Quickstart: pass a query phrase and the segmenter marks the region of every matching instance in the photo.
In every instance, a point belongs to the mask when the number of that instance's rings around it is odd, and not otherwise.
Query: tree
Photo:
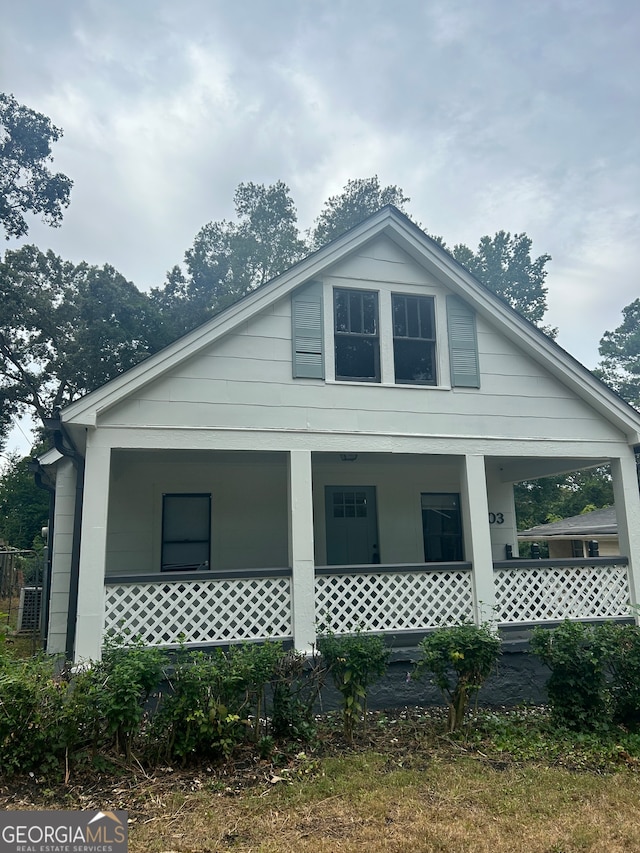
[[[29,211],[42,214],[43,221],[55,227],[61,224],[63,214],[62,209],[68,207],[72,181],[62,173],[52,174],[47,164],[52,162],[51,145],[62,136],[62,131],[51,123],[49,118],[27,107],[20,105],[12,95],[0,94],[0,222],[6,231],[5,238],[20,237],[28,233],[28,226],[23,214]]]
[[[486,236],[482,237],[475,253],[464,244],[455,245],[452,252],[453,256],[495,294],[499,296],[524,317],[552,337],[556,336],[558,330],[541,326],[547,307],[547,288],[544,283],[547,275],[546,264],[552,258],[545,253],[532,261],[530,252],[532,241],[525,233],[511,235],[508,231],[498,231],[493,238]]]
[[[236,301],[290,266],[306,253],[307,248],[298,231],[296,210],[286,185],[280,181],[268,186],[244,182],[238,186],[234,198],[238,222],[216,221],[206,224],[195,237],[193,246],[185,254],[186,276],[178,265],[168,273],[165,285],[152,291],[151,297],[177,336],[200,324],[217,311]]]
[[[4,428],[9,417],[30,411],[40,421],[49,416],[54,408],[68,403],[132,366],[169,341],[160,318],[149,299],[108,264],[101,268],[82,263],[78,265],[65,261],[50,251],[45,254],[34,246],[27,245],[17,250],[6,252],[0,267],[0,409],[5,419]]]
[[[28,468],[30,457],[20,458],[16,455],[12,455],[8,465],[0,476],[0,539],[12,547],[22,549],[32,549],[35,540],[39,539],[42,528],[48,523],[49,498],[47,493],[36,486],[33,475]]]
[[[606,466],[555,477],[547,477],[537,480],[517,483],[514,490],[518,528],[524,529],[578,515],[592,510],[613,505],[613,487],[609,468]]]
[[[410,201],[401,188],[393,184],[381,188],[378,176],[374,174],[372,178],[349,180],[340,194],[330,197],[325,203],[311,233],[312,248],[317,249],[334,239],[386,205],[392,204],[404,212],[406,203]]]
[[[614,331],[606,331],[600,341],[599,350],[601,360],[595,374],[602,379],[625,400],[636,408],[640,408],[640,299],[637,299],[622,309],[623,321]]]

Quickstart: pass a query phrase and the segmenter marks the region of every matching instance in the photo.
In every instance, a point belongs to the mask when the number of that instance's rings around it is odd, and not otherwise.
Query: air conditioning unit
[[[17,632],[34,632],[39,630],[40,626],[40,621],[42,594],[41,588],[37,587],[23,587],[20,592],[17,628]]]

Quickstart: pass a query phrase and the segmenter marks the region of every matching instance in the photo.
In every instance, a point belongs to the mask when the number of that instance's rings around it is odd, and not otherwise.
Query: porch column
[[[479,625],[494,618],[496,601],[493,573],[493,565],[490,532],[485,463],[484,456],[476,455],[465,455],[463,468],[461,501],[462,505],[463,527],[465,534],[465,556],[472,564],[475,622]]]
[[[104,624],[104,594],[110,467],[110,448],[92,445],[95,434],[89,433],[85,461],[85,483],[82,518],[78,594],[78,607],[74,655],[74,662],[100,659]]]
[[[311,452],[304,450],[293,450],[289,452],[288,487],[289,529],[289,558],[292,570],[292,622],[294,646],[300,652],[309,651],[315,642],[315,580]]]
[[[640,604],[640,497],[634,452],[630,448],[627,456],[611,460],[611,465],[620,551],[622,555],[628,556],[629,562],[628,570],[630,590],[630,604],[636,609]],[[636,620],[640,625],[640,612],[635,610],[633,614]]]

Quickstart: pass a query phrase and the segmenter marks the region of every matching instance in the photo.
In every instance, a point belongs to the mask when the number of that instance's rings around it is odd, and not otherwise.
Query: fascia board
[[[640,415],[566,351],[481,284],[467,270],[429,238],[420,239],[420,234],[406,228],[397,230],[392,226],[387,229],[389,235],[394,241],[447,287],[472,304],[478,313],[494,324],[498,320],[506,336],[519,346],[529,350],[532,357],[560,381],[567,386],[625,434],[630,445],[640,444]]]
[[[339,238],[299,262],[291,268],[230,306],[208,321],[124,373],[66,407],[61,414],[64,423],[74,423],[89,427],[96,427],[99,414],[121,401],[144,385],[156,379],[185,360],[192,357],[248,319],[282,298],[305,282],[318,276],[345,256],[383,231],[387,221],[397,218],[391,207],[382,210]]]

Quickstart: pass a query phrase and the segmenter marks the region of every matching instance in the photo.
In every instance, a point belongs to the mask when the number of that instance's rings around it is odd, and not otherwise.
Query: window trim
[[[160,567],[160,572],[179,572],[211,569],[211,514],[212,498],[211,493],[195,492],[171,492],[162,494],[161,542]],[[202,498],[208,500],[207,529],[207,538],[194,540],[169,540],[165,538],[165,526],[167,511],[167,498]],[[197,566],[192,564],[181,566],[165,564],[165,545],[182,543],[199,544],[207,543],[207,560]]]

